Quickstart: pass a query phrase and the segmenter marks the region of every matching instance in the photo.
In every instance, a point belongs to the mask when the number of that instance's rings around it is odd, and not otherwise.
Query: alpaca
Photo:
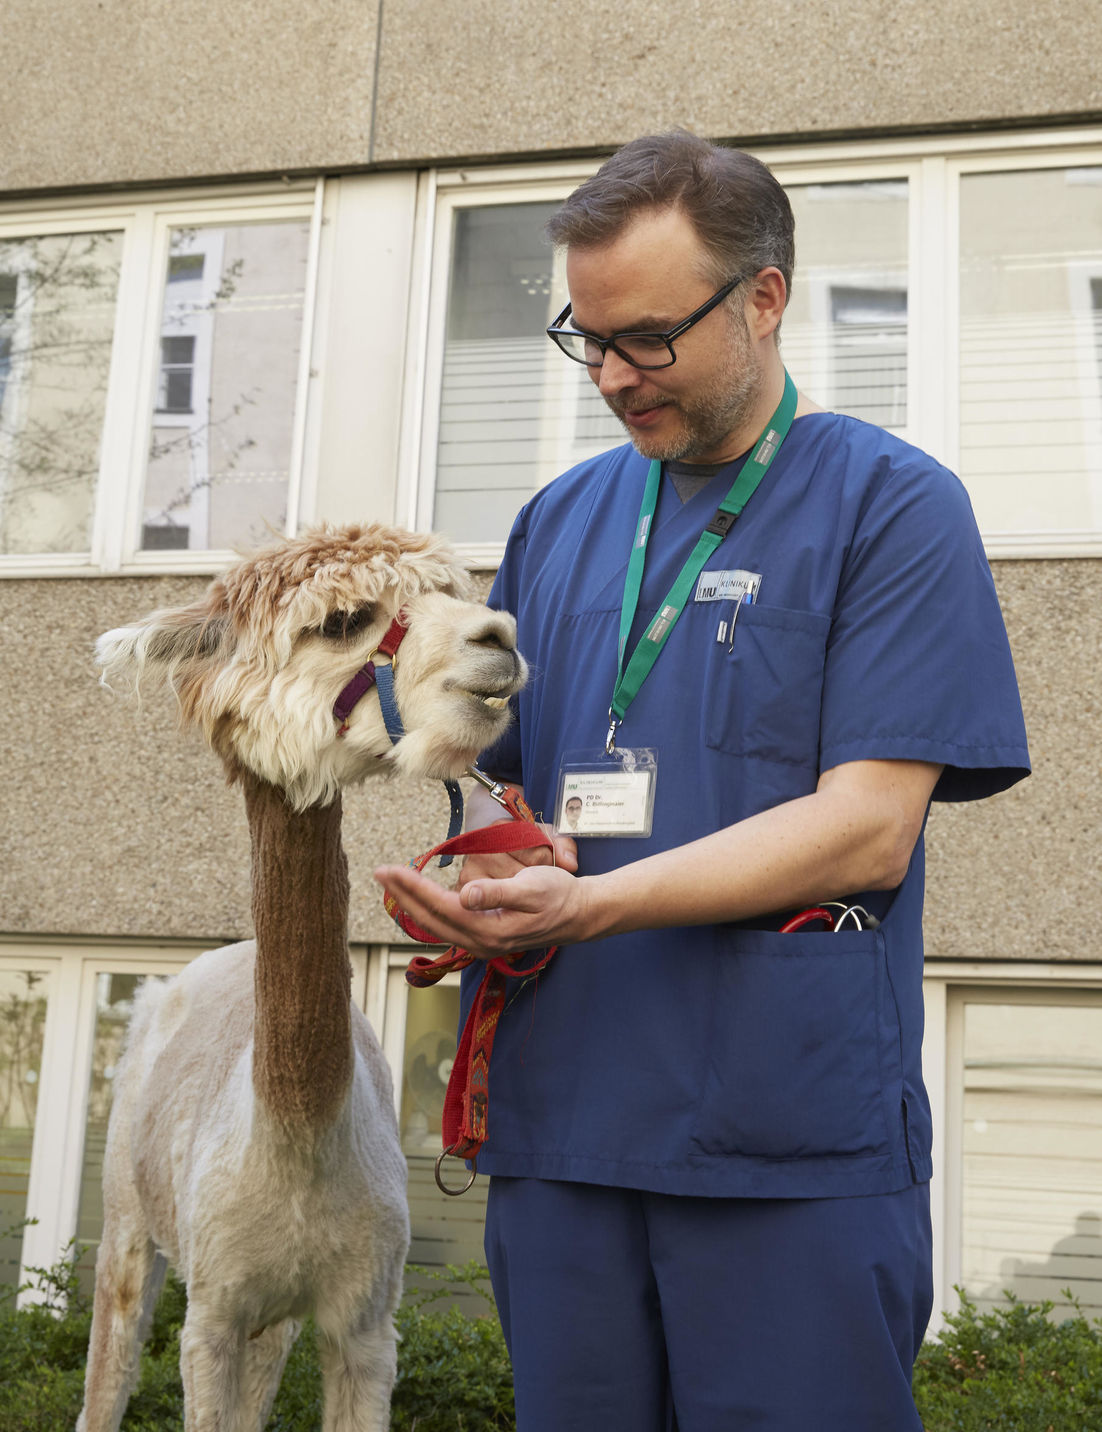
[[[452,779],[508,725],[508,699],[526,680],[512,618],[466,601],[469,579],[450,548],[437,537],[371,526],[321,530],[257,553],[215,580],[201,600],[102,636],[96,648],[104,685],[126,683],[135,693],[160,681],[175,692],[182,720],[197,726],[243,790],[251,836],[254,940],[204,954],[171,981],[141,990],[115,1083],[104,1170],[104,1229],[99,1253],[84,1403],[76,1432],[117,1432],[167,1262],[175,1265],[188,1287],[188,1310],[181,1340],[186,1432],[262,1432],[301,1319],[312,1312],[318,1325],[325,1392],[324,1432],[385,1429],[396,1363],[394,1321],[408,1239],[405,1179],[388,1068],[369,1024],[350,1000],[347,865],[340,838],[340,788],[385,770]],[[393,664],[393,689],[408,733],[392,745],[375,691],[338,725],[333,705],[400,611],[409,631]]]

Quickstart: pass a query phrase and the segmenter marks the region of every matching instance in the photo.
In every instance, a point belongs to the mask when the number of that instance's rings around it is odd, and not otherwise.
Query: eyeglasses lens
[[[642,334],[617,335],[615,342],[615,350],[630,363],[641,368],[668,367],[673,362],[673,353],[664,339],[656,335]],[[569,358],[592,367],[600,367],[603,361],[602,349],[598,343],[584,335],[560,332],[555,334],[556,341]]]

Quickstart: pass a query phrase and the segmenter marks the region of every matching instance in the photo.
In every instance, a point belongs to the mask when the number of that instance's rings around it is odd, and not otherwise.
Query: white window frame
[[[320,256],[324,186],[321,180],[243,187],[234,191],[197,189],[133,195],[117,200],[34,201],[0,206],[0,239],[116,231],[122,233],[122,256],[89,552],[0,556],[0,576],[208,573],[221,569],[236,556],[231,550],[141,552],[142,499],[150,430],[159,379],[163,298],[171,230],[176,227],[229,225],[295,219],[309,221],[310,234],[289,471],[286,534],[296,532],[302,515],[307,411]]]
[[[909,192],[908,293],[908,438],[954,470],[959,467],[959,185],[963,176],[973,173],[1102,165],[1102,130],[1085,128],[1014,135],[970,135],[755,149],[786,186],[903,179]],[[410,341],[399,465],[397,512],[408,525],[427,528],[432,515],[453,215],[459,207],[560,199],[598,167],[598,161],[572,163],[428,171],[420,179],[415,234],[415,283],[410,312]],[[1092,530],[1034,534],[1015,530],[984,532],[986,550],[991,558],[1102,556],[1102,514]],[[503,543],[460,544],[461,553],[473,566],[493,568],[502,559]]]
[[[963,1007],[968,1000],[996,1003],[1044,1003],[1046,995],[1058,1002],[1077,1002],[1102,992],[1102,963],[964,961],[927,959],[924,971],[925,1030],[923,1044],[924,1077],[932,1108],[934,1135],[934,1171],[931,1183],[931,1209],[933,1229],[934,1307],[931,1334],[943,1325],[943,1313],[956,1307],[953,1287],[961,1282],[963,1215]]]

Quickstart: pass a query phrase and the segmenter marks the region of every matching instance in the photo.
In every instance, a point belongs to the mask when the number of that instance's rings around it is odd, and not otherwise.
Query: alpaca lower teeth
[[[502,710],[508,705],[508,698],[501,696],[493,697],[487,696],[480,698],[486,706],[496,710]]]

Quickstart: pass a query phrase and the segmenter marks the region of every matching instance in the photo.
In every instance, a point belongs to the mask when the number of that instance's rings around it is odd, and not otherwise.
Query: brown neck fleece
[[[340,840],[341,802],[339,794],[330,805],[294,812],[279,789],[246,772],[242,777],[252,844],[252,906],[257,940],[253,1082],[257,1098],[285,1127],[316,1130],[328,1125],[338,1113],[349,1087],[353,1066],[350,1013],[351,970],[347,944],[349,888],[346,857]]]

